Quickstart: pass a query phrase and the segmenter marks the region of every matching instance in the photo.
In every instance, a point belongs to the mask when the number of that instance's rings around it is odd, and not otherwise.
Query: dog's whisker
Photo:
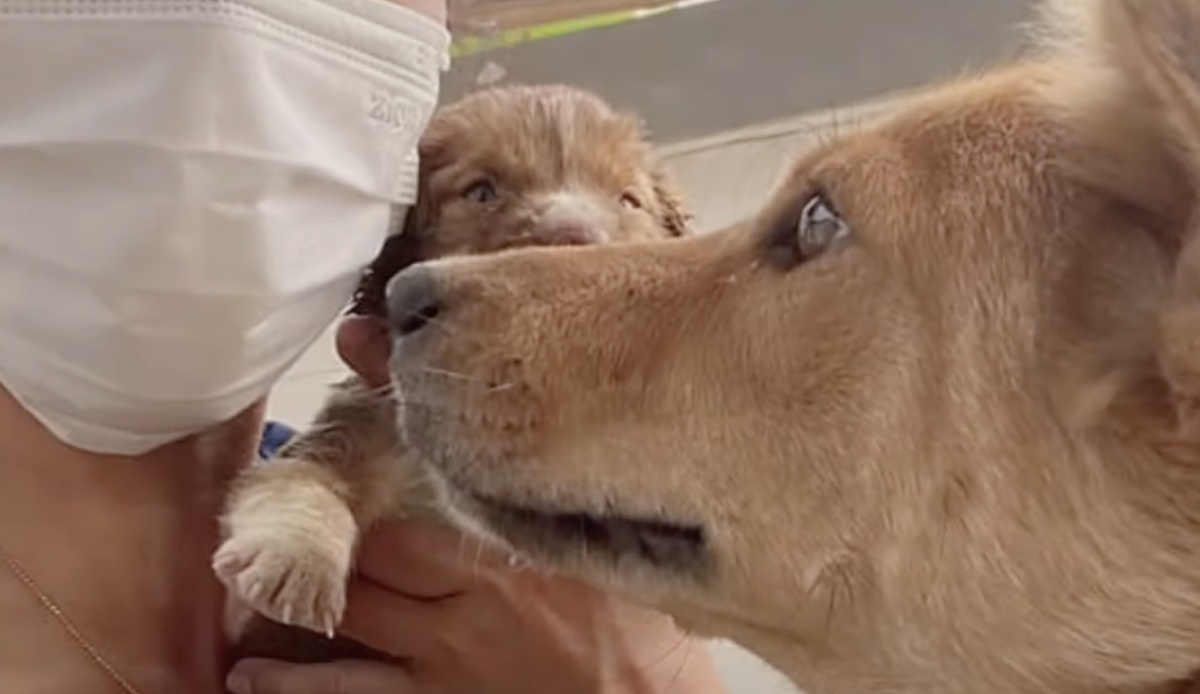
[[[680,682],[694,651],[692,638],[687,634],[681,634],[675,645],[667,651],[657,663],[667,659],[676,654],[680,648],[684,648],[684,652],[678,663],[666,689],[669,692],[675,689],[676,685]]]
[[[421,368],[424,372],[448,377],[470,381],[473,380],[471,377],[461,373],[435,367],[423,366]]]
[[[435,367],[423,366],[422,371],[429,374],[462,381],[466,383],[486,383],[486,388],[487,392],[499,392],[513,388],[517,384],[510,382],[494,383],[488,382],[483,378],[455,371],[452,371]]]

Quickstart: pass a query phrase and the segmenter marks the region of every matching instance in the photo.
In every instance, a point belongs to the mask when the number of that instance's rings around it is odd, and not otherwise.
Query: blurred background
[[[699,231],[718,229],[753,211],[770,193],[789,162],[815,142],[855,128],[884,115],[923,84],[1013,57],[1021,49],[1022,24],[1032,18],[1032,0],[509,0],[451,0],[455,62],[443,85],[442,101],[450,101],[473,89],[492,84],[566,82],[596,91],[616,105],[643,115],[666,162],[677,173],[696,213]],[[328,384],[345,374],[328,333],[297,363],[272,396],[269,417],[300,428],[307,424],[325,397]],[[716,657],[732,694],[786,694],[793,691],[778,675],[743,650],[718,642]]]

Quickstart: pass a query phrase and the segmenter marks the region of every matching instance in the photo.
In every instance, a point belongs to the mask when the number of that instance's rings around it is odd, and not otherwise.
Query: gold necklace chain
[[[44,591],[32,577],[4,548],[0,545],[0,559],[9,571],[60,625],[68,635],[111,679],[125,694],[141,694],[143,693],[118,671],[116,667],[86,638],[60,606]]]

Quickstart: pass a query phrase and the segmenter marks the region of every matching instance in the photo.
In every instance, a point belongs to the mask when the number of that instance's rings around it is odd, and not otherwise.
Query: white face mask
[[[405,8],[379,0],[0,0],[0,114],[0,382],[56,436],[75,447],[102,453],[138,454],[225,420],[257,401],[345,307],[361,271],[382,247],[396,206],[412,203],[416,188],[416,142],[436,105],[439,73],[445,67],[449,37],[445,29]]]

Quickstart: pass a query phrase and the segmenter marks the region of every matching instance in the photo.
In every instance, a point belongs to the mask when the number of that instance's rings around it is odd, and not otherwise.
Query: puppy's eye
[[[498,196],[498,191],[495,183],[486,178],[477,180],[465,189],[462,195],[464,199],[477,203],[487,203],[495,200]]]
[[[794,243],[797,254],[801,260],[807,260],[819,255],[850,236],[850,229],[829,200],[822,194],[818,193],[809,198],[802,209],[795,231]]]
[[[643,204],[641,199],[635,193],[626,192],[621,196],[620,201],[625,208],[633,210],[639,210],[643,209]]]

